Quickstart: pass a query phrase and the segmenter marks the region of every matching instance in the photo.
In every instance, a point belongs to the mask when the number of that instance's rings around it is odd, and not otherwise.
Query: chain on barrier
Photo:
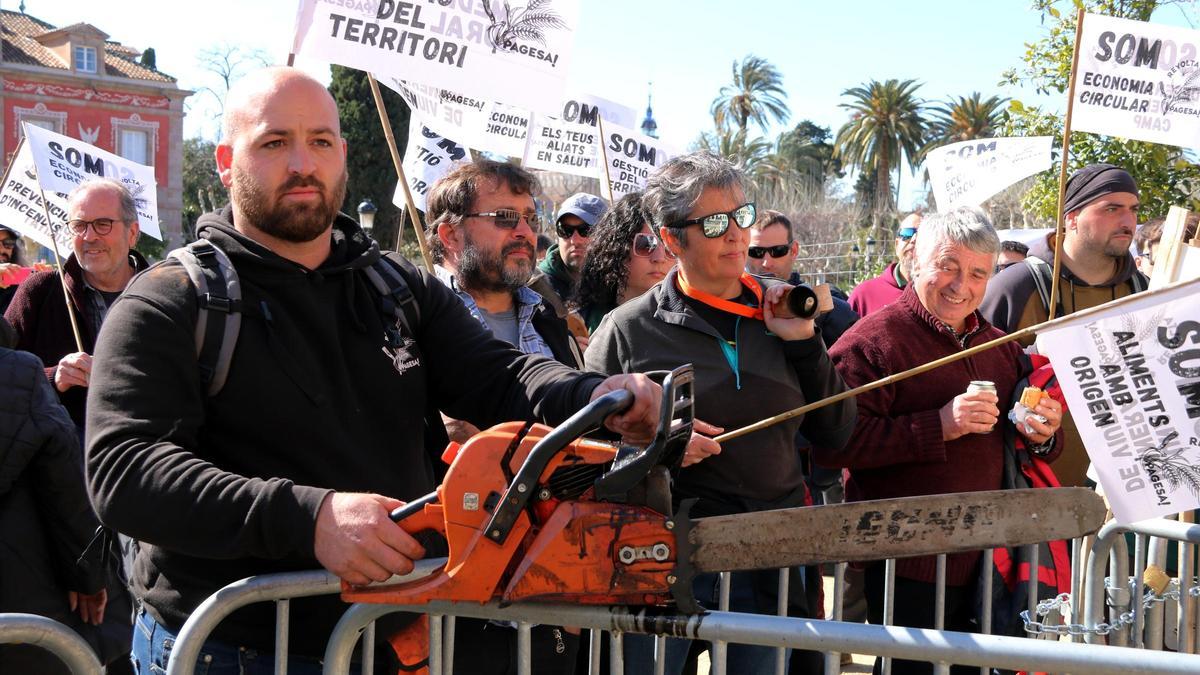
[[[1078,636],[1093,634],[1106,637],[1110,632],[1121,630],[1135,623],[1135,614],[1132,610],[1121,613],[1113,623],[1101,622],[1090,628],[1083,624],[1070,623],[1047,625],[1042,621],[1031,620],[1029,609],[1019,612],[1025,627],[1025,632],[1031,635],[1044,635],[1048,634]],[[1035,609],[1039,619],[1043,619],[1055,610],[1059,610],[1060,615],[1066,614],[1061,610],[1071,608],[1071,594],[1063,593],[1051,599],[1038,602]],[[1178,588],[1178,580],[1174,579],[1169,583],[1173,590],[1166,590],[1160,594],[1150,590],[1144,594],[1142,604],[1143,610],[1148,611],[1154,604],[1180,599],[1182,593]],[[1200,585],[1189,588],[1186,592],[1191,597],[1200,599]],[[1128,585],[1132,588],[1136,582],[1135,577],[1130,576]],[[1105,578],[1105,584],[1108,588],[1110,579]]]

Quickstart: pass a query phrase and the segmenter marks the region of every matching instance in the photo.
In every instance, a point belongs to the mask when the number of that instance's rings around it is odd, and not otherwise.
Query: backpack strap
[[[240,330],[242,311],[242,297],[240,283],[236,270],[226,253],[209,241],[202,239],[171,252],[168,256],[179,260],[192,283],[197,295],[198,310],[195,333],[197,360],[202,383],[210,397],[219,393],[225,383]]]
[[[385,321],[388,346],[394,348],[401,346],[403,333],[407,333],[415,339],[420,322],[420,309],[410,288],[408,283],[398,269],[381,257],[362,271],[379,295],[381,313],[391,321]]]
[[[1053,283],[1053,268],[1044,260],[1036,256],[1030,255],[1023,259],[1030,271],[1044,307],[1050,312],[1051,305],[1051,294]],[[1056,317],[1065,315],[1059,302],[1055,312]]]

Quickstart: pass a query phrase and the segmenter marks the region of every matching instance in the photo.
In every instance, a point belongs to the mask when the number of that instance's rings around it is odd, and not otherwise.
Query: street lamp
[[[361,228],[369,235],[373,227],[375,214],[377,213],[378,209],[369,198],[365,198],[357,207]]]

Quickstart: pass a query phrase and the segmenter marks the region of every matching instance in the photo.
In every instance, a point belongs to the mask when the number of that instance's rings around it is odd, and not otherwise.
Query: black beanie
[[[1064,214],[1080,209],[1102,196],[1110,193],[1123,192],[1138,195],[1137,185],[1132,176],[1125,170],[1110,164],[1091,164],[1072,173],[1067,182],[1063,206]]]

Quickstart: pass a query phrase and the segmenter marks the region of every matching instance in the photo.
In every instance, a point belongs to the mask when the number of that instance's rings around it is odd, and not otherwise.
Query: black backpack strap
[[[1051,295],[1053,284],[1053,269],[1050,264],[1037,256],[1029,255],[1024,260],[1030,271],[1044,307],[1050,312],[1051,304]],[[1064,315],[1063,308],[1059,302],[1054,315],[1060,317]]]
[[[368,267],[361,269],[378,293],[381,311],[384,316],[389,347],[400,347],[402,335],[406,333],[414,339],[417,335],[416,330],[420,324],[420,309],[407,281],[395,266],[381,257]]]
[[[198,366],[202,382],[208,396],[215,396],[222,388],[226,380],[240,329],[242,309],[242,297],[240,283],[236,270],[226,253],[207,240],[202,239],[171,252],[168,256],[179,260],[192,283],[197,294],[198,310],[195,336]]]

